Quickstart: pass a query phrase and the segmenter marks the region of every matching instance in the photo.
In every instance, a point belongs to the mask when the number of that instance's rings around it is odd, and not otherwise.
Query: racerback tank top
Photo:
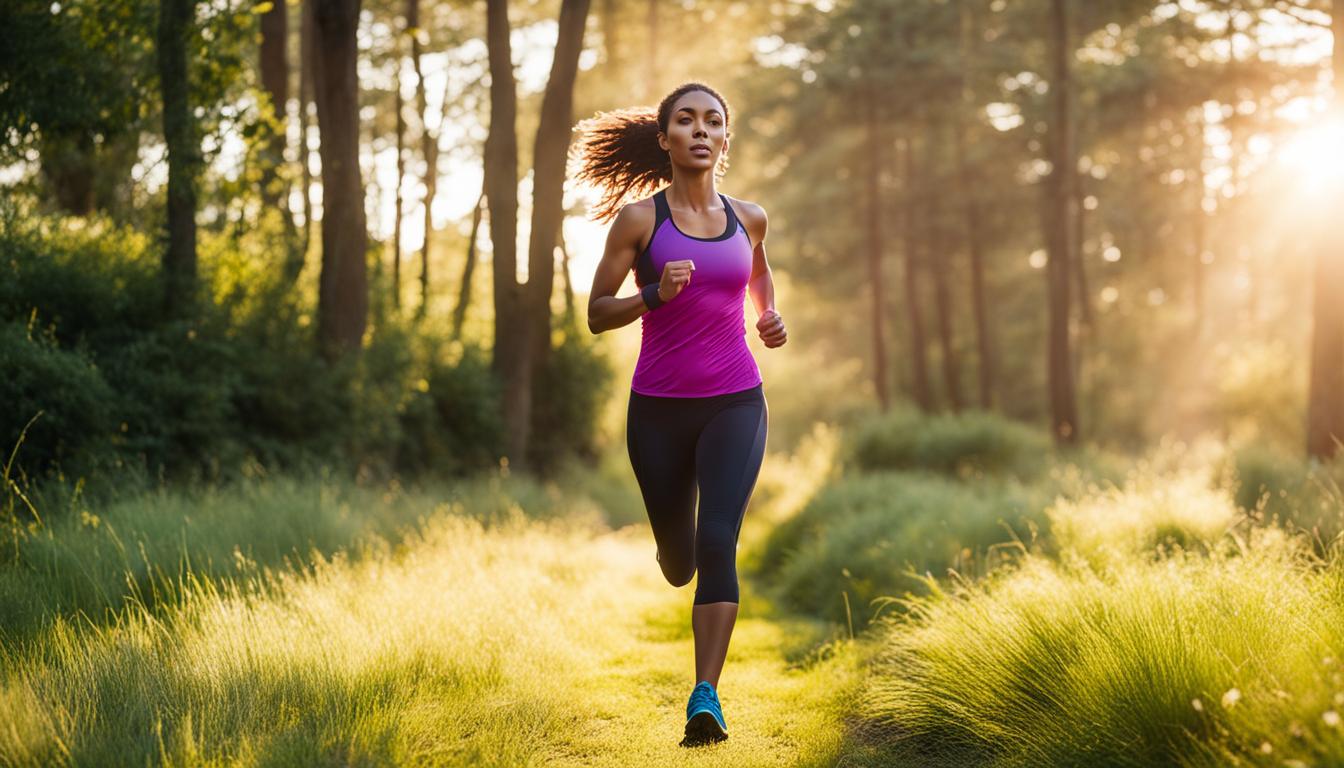
[[[656,214],[654,229],[648,245],[637,258],[634,269],[637,287],[659,283],[665,263],[689,258],[696,265],[689,284],[670,301],[642,315],[642,341],[631,387],[638,394],[671,397],[703,397],[742,391],[762,383],[762,377],[746,341],[744,302],[754,260],[750,239],[725,196],[720,195],[727,217],[725,232],[714,238],[698,238],[680,232],[671,216],[664,189],[653,195]]]

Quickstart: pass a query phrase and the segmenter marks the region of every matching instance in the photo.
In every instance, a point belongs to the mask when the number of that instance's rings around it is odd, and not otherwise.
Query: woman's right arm
[[[588,327],[593,334],[627,325],[649,310],[640,293],[618,299],[615,295],[632,269],[645,234],[651,229],[654,217],[653,205],[634,203],[622,208],[611,226],[602,257],[596,269],[588,305]]]

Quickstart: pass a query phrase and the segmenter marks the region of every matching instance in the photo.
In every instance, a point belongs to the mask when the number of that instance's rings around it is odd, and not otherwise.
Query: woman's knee
[[[658,557],[659,565],[666,580],[674,587],[680,587],[689,583],[694,576],[697,564],[693,561],[680,561],[676,559],[665,561],[660,553]]]

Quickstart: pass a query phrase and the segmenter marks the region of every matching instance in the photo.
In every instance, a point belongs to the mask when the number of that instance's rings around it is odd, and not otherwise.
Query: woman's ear
[[[670,146],[666,134],[660,130],[657,135],[659,145],[662,150],[666,152],[670,151]]]

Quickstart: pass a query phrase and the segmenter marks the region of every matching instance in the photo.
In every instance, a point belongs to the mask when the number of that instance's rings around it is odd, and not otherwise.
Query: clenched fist
[[[692,260],[685,260],[669,261],[664,266],[658,291],[659,298],[665,302],[670,301],[678,295],[690,281],[691,275],[695,268]]]
[[[766,347],[771,348],[782,346],[787,340],[787,333],[781,315],[773,309],[767,309],[758,320],[756,327]]]

